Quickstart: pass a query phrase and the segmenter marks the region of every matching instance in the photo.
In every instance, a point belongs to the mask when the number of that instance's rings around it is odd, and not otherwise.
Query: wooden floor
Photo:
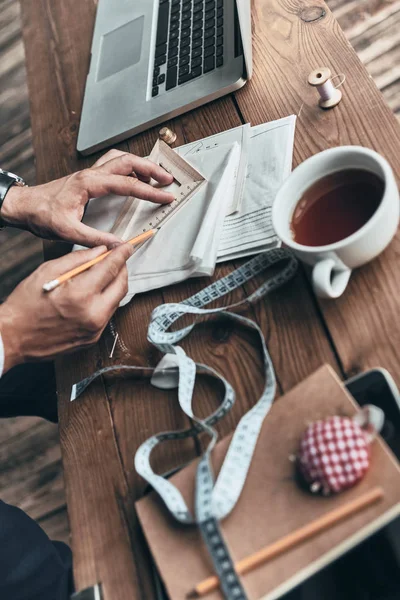
[[[0,164],[1,168],[20,174],[30,186],[35,183],[35,168],[31,136],[28,94],[24,64],[24,50],[22,41],[19,16],[20,12],[19,2],[15,0],[0,0]],[[30,273],[42,260],[41,242],[32,235],[16,230],[8,230],[0,231],[0,241],[2,252],[2,260],[0,266],[0,302],[6,297],[20,280]]]
[[[30,417],[0,421],[0,498],[21,507],[38,520],[52,538],[68,540],[69,532],[65,501],[57,426]],[[18,0],[0,0],[0,166],[23,176],[30,185],[35,184],[35,170],[29,119],[29,104],[25,78],[23,46],[20,33],[19,4]],[[337,17],[349,40],[356,50],[391,107],[400,120],[400,0],[327,0],[328,5]],[[0,233],[2,256],[0,267],[0,301],[4,300],[20,280],[28,275],[41,261],[41,243],[32,236],[18,231],[7,230]]]
[[[396,115],[400,120],[400,0],[327,0],[328,5],[335,15],[343,29],[348,39],[357,52],[360,58]]]

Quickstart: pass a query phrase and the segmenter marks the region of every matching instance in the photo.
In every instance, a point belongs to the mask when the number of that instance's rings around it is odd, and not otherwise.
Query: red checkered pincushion
[[[367,436],[358,424],[350,418],[335,416],[322,421],[318,421],[308,426],[301,441],[297,463],[301,474],[313,492],[321,492],[325,495],[340,492],[353,486],[362,479],[369,467],[370,461],[370,450]]]

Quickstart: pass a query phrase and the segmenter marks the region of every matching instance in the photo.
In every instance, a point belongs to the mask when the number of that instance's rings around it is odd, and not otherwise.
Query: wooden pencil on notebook
[[[87,270],[96,264],[100,262],[110,254],[113,250],[109,250],[103,254],[61,275],[56,279],[45,283],[43,286],[43,291],[49,292],[53,290],[63,283],[69,280],[79,274]],[[146,241],[151,238],[157,233],[158,229],[152,229],[137,236],[125,242],[135,247],[142,244]]]
[[[305,541],[360,511],[370,506],[384,497],[384,492],[382,488],[376,487],[353,500],[329,512],[321,517],[302,527],[260,550],[236,563],[235,568],[238,574],[242,575],[249,572],[286,551]],[[201,597],[213,591],[219,587],[219,580],[217,576],[212,576],[198,584],[190,595],[190,597]]]

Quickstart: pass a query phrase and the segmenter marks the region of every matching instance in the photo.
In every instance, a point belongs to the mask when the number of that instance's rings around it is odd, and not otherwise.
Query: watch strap
[[[13,185],[24,186],[25,184],[23,179],[11,173],[9,173],[0,169],[0,229],[5,227],[7,225],[2,218],[1,213],[2,206],[6,196],[9,190]]]

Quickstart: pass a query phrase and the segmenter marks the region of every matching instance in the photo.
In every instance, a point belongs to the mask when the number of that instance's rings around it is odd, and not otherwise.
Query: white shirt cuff
[[[0,333],[0,379],[2,375],[4,368],[4,357],[5,359],[4,347],[1,335]]]

